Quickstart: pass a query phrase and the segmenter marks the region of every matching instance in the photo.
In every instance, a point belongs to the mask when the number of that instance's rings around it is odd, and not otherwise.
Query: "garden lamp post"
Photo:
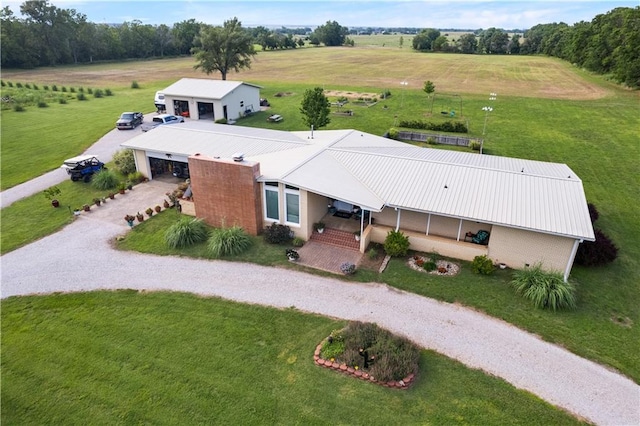
[[[404,90],[408,84],[409,83],[405,80],[400,83],[403,87],[401,101],[401,108],[403,107],[404,99]]]
[[[486,112],[485,113],[485,117],[484,122],[482,135],[483,137],[481,144],[480,150],[480,154],[482,154],[483,150],[483,146],[486,130],[487,123],[489,114],[494,109],[490,106],[486,106],[481,109]]]

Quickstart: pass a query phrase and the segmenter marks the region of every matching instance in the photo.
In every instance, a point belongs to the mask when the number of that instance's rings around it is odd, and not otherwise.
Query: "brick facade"
[[[237,162],[230,159],[221,159],[208,157],[197,154],[189,157],[189,166],[191,183],[194,199],[196,215],[210,225],[216,227],[239,225],[249,234],[258,235],[263,230],[263,221],[261,193],[261,186],[256,180],[260,175],[260,163],[247,161]]]

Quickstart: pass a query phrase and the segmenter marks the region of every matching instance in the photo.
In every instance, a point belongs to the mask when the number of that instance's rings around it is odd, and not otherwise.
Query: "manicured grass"
[[[13,298],[2,300],[2,397],[1,420],[3,424],[112,424],[365,424],[580,424],[576,419],[525,392],[517,390],[503,381],[429,351],[421,351],[420,374],[414,386],[406,391],[388,389],[347,377],[314,365],[312,356],[315,346],[334,329],[344,326],[344,322],[296,312],[247,305],[179,293],[118,291]]]

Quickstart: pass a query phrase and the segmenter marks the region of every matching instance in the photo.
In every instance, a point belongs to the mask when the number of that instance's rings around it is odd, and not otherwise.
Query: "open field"
[[[609,235],[619,248],[619,257],[613,264],[600,268],[574,268],[572,276],[578,283],[578,311],[555,314],[535,310],[515,299],[505,277],[479,278],[461,276],[457,284],[437,282],[400,273],[401,265],[392,262],[389,269],[380,279],[392,285],[442,300],[468,305],[510,322],[566,347],[576,353],[612,367],[640,382],[640,208],[638,202],[640,145],[637,132],[640,127],[639,93],[625,90],[554,59],[538,57],[495,57],[417,54],[406,49],[310,48],[297,51],[258,54],[252,70],[228,77],[263,85],[262,94],[272,102],[271,111],[285,116],[283,123],[265,124],[266,111],[242,121],[238,124],[287,130],[304,130],[298,109],[305,89],[319,84],[330,90],[378,93],[387,88],[393,93],[384,111],[380,105],[369,108],[357,107],[355,117],[333,117],[329,128],[354,128],[380,135],[393,125],[395,115],[411,119],[429,119],[430,106],[421,87],[425,79],[436,83],[436,93],[461,94],[464,111],[457,111],[469,124],[471,135],[480,136],[489,92],[499,93],[488,120],[485,149],[492,154],[566,163],[582,178],[588,201],[596,205],[601,215],[595,225]],[[81,134],[75,126],[71,135],[58,123],[69,105],[53,105],[45,110],[32,109],[24,113],[2,112],[2,164],[3,188],[9,155],[38,154],[43,140],[55,137],[62,152],[77,150],[91,143],[109,129],[122,110],[151,108],[152,93],[182,77],[205,77],[202,73],[193,70],[191,58],[165,60],[26,71],[3,70],[3,81],[46,83],[112,88],[116,95],[110,101],[92,100],[74,111],[83,115],[91,134]],[[22,220],[24,214],[8,214],[14,206],[2,210],[2,229]],[[48,169],[59,166],[60,159],[53,150]],[[134,79],[143,86],[138,92],[128,88]],[[47,122],[32,129],[27,124],[35,121]],[[291,92],[290,96],[274,98],[277,92]],[[445,103],[434,107],[434,112],[452,105]],[[406,79],[410,84],[402,91],[399,83]],[[485,284],[474,287],[474,280]]]
[[[443,93],[486,94],[496,91],[505,96],[520,96],[551,99],[568,99],[577,100],[598,99],[609,95],[615,86],[593,81],[584,73],[559,60],[541,57],[519,56],[490,56],[417,53],[409,48],[396,49],[335,47],[337,48],[309,48],[285,51],[261,52],[256,56],[251,69],[238,74],[230,72],[228,80],[289,82],[327,86],[345,86],[399,89],[401,81],[408,81],[407,89],[420,90],[425,80],[435,82],[436,91]],[[36,70],[3,70],[2,77],[5,81],[76,85],[95,87],[128,87],[134,80],[144,85],[155,84],[161,81],[166,85],[184,77],[203,78],[206,74],[193,69],[194,61],[191,57],[162,60],[49,68]],[[220,79],[219,73],[210,77]]]

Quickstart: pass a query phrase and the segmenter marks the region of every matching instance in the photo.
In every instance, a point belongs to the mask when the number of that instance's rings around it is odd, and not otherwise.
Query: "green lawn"
[[[1,420],[3,424],[234,424],[240,425],[285,424],[524,424],[580,424],[577,420],[533,396],[502,381],[430,351],[422,351],[419,376],[414,386],[406,391],[389,389],[344,376],[314,365],[312,356],[315,346],[334,329],[344,326],[343,322],[297,312],[245,305],[180,293],[117,291],[14,298],[2,301],[2,401]]]

